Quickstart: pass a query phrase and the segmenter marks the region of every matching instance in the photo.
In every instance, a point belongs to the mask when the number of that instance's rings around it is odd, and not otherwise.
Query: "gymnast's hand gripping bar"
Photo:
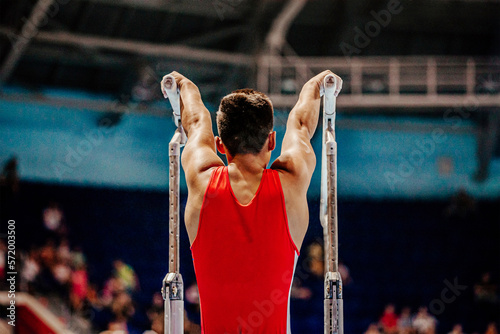
[[[320,221],[323,227],[325,256],[325,278],[324,301],[324,334],[343,334],[343,313],[342,282],[340,274],[338,271],[338,232],[337,209],[337,144],[335,140],[335,130],[336,98],[342,87],[342,81],[339,77],[332,75],[327,75],[321,88],[323,96],[323,130],[322,153],[321,188]]]
[[[165,98],[169,99],[173,109],[174,120],[177,128],[169,144],[169,271],[163,280],[162,289],[162,293],[164,300],[164,334],[180,334],[184,333],[184,301],[183,280],[179,270],[179,213],[180,203],[179,199],[180,187],[179,183],[180,177],[180,148],[186,143],[186,137],[181,123],[180,104],[180,94],[174,77],[170,75],[166,75],[161,82],[161,88]]]

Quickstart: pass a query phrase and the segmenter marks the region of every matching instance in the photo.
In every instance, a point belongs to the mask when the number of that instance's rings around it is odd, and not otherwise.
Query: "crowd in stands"
[[[70,327],[79,333],[96,333],[106,331],[121,331],[129,334],[128,322],[135,312],[133,296],[140,288],[138,278],[132,267],[120,259],[116,259],[112,264],[112,269],[108,278],[102,285],[89,281],[86,257],[81,249],[77,247],[72,247],[68,238],[68,231],[63,212],[57,203],[51,203],[43,211],[44,241],[38,245],[32,245],[30,249],[19,249],[20,271],[19,291],[30,293],[36,297],[50,309]],[[0,261],[0,276],[5,274],[4,261]],[[0,239],[0,255],[4,254],[5,245]]]
[[[404,306],[399,314],[396,313],[396,307],[392,304],[387,304],[377,323],[372,323],[365,332],[365,334],[437,334],[437,329],[438,321],[425,306],[420,306],[414,314],[409,306]],[[497,285],[492,282],[490,273],[486,272],[482,274],[480,281],[474,285],[474,302],[473,307],[475,312],[469,315],[483,324],[482,328],[478,328],[471,334],[498,334],[498,320],[500,319],[498,297]],[[458,321],[445,333],[452,334],[465,334],[462,324]]]
[[[67,229],[64,219],[64,214],[58,204],[52,203],[43,211],[43,221],[49,237],[41,246],[35,246],[28,250],[21,252],[20,290],[28,292],[38,297],[47,305],[53,302],[66,304],[71,315],[80,317],[85,325],[78,326],[77,333],[132,333],[143,333],[144,328],[139,331],[130,328],[129,322],[136,312],[134,296],[140,289],[139,281],[133,267],[118,258],[111,265],[112,269],[107,280],[100,285],[89,281],[86,255],[77,247],[72,247],[67,237]],[[324,267],[322,246],[319,241],[315,241],[306,247],[304,264],[298,266],[291,293],[292,299],[301,301],[310,309],[312,304],[319,306],[313,315],[322,314],[322,284]],[[403,307],[398,314],[394,305],[389,303],[385,308],[378,322],[370,325],[364,334],[436,334],[438,321],[424,306],[412,312],[411,307]],[[201,333],[199,322],[200,305],[196,281],[185,289],[185,306],[188,311],[185,317],[185,333]],[[497,305],[497,286],[491,282],[491,275],[485,272],[474,288],[474,296],[476,305]],[[151,305],[146,314],[150,324],[145,334],[163,334],[163,298],[158,291],[152,297]],[[498,334],[497,323],[491,322],[484,328],[473,333],[479,334]],[[339,267],[346,287],[352,280],[347,267],[342,262]],[[304,325],[300,333],[306,333],[312,323],[311,319],[303,318],[295,322]],[[449,329],[449,334],[465,334],[460,323]],[[5,255],[6,245],[0,238],[0,255]],[[5,261],[0,261],[0,277],[5,274]],[[318,326],[311,333],[321,329],[323,323],[317,320]],[[65,319],[68,323],[73,320]]]
[[[397,315],[395,306],[392,304],[388,304],[385,308],[378,322],[370,324],[364,334],[436,334],[438,321],[433,315],[429,313],[427,307],[423,306],[419,307],[416,313],[412,314],[411,308],[406,306],[402,308],[401,312]],[[474,332],[472,334],[498,334],[497,324],[494,322],[489,322],[483,330]],[[466,334],[463,330],[462,324],[456,323],[447,334]]]
[[[53,301],[67,305],[71,315],[78,316],[88,324],[78,328],[78,333],[143,333],[130,328],[129,322],[136,312],[136,305],[132,297],[140,290],[139,280],[133,268],[120,259],[116,259],[112,264],[109,278],[100,286],[94,282],[90,282],[87,270],[87,260],[82,250],[77,247],[72,247],[66,236],[67,229],[64,223],[64,214],[56,204],[51,204],[43,213],[45,227],[51,232],[52,238],[47,239],[41,246],[35,247],[21,253],[21,271],[20,290],[28,292],[40,298],[46,305]],[[394,305],[389,303],[385,308],[378,322],[370,325],[364,334],[436,334],[438,321],[426,307],[421,307],[413,312],[410,307],[403,307],[398,314]],[[322,245],[317,240],[306,247],[306,258],[302,266],[297,268],[297,273],[291,292],[292,299],[300,300],[311,307],[311,303],[319,305],[317,312],[322,312],[322,282],[324,266]],[[185,318],[185,333],[201,333],[199,313],[200,307],[197,286],[195,282],[185,289],[185,306],[188,311]],[[493,284],[489,273],[484,273],[479,281],[474,287],[474,294],[476,305],[497,305],[497,286]],[[152,297],[152,303],[146,313],[150,324],[146,334],[163,333],[163,298],[158,291]],[[498,334],[497,324],[491,322],[484,328],[475,332],[477,334]],[[341,263],[340,270],[346,286],[352,281],[347,267]],[[449,334],[465,334],[460,323],[449,329]],[[5,273],[5,263],[0,261],[0,277]],[[5,243],[0,242],[0,255],[5,252]],[[305,318],[298,321],[309,327],[311,323]],[[323,324],[319,322],[318,328]]]
[[[87,328],[80,328],[80,331],[87,331],[122,330],[127,332],[127,321],[133,316],[135,311],[132,296],[139,288],[137,277],[131,267],[119,259],[113,262],[113,270],[109,278],[99,291],[97,284],[89,281],[85,256],[80,249],[71,249],[68,241],[64,239],[58,243],[50,240],[40,247],[34,247],[30,250],[22,253],[21,264],[21,270],[20,291],[25,291],[43,299],[47,303],[62,303],[68,306],[70,316],[79,316],[83,319],[92,319]],[[64,321],[71,322],[71,318]]]
[[[144,311],[150,324],[144,333],[144,326],[130,326],[130,322],[136,313],[137,304],[134,300],[140,290],[139,280],[133,268],[121,259],[114,259],[109,277],[101,284],[89,280],[87,259],[80,247],[73,247],[68,239],[68,228],[66,224],[63,211],[57,203],[51,203],[43,210],[44,240],[40,245],[33,245],[30,249],[20,250],[20,271],[19,291],[30,293],[50,309],[77,334],[91,333],[150,334],[162,334],[164,325],[163,298],[159,292],[153,294],[150,308]],[[185,333],[201,333],[199,322],[199,300],[196,283],[186,290],[186,304],[199,323],[185,316]],[[0,239],[0,279],[5,276],[6,269],[5,265],[6,245],[3,239]]]
[[[164,325],[163,298],[159,292],[155,293],[147,310],[142,310],[134,300],[141,288],[136,273],[132,267],[120,258],[109,264],[111,268],[107,279],[103,282],[94,282],[90,280],[88,271],[89,263],[82,249],[71,244],[63,210],[57,203],[50,203],[42,212],[43,227],[45,232],[42,242],[27,249],[18,249],[20,271],[19,290],[32,294],[48,307],[55,303],[60,306],[51,309],[77,333],[162,334]],[[290,297],[295,300],[295,316],[294,321],[296,333],[322,333],[324,263],[322,241],[317,240],[304,247],[304,260],[297,266]],[[411,308],[406,306],[398,311],[393,304],[388,304],[384,309],[378,321],[369,325],[364,334],[436,334],[438,321],[425,306]],[[488,319],[499,319],[498,308],[499,303],[497,286],[492,280],[491,273],[484,273],[473,289],[474,295],[474,307],[479,310],[484,317],[484,326],[469,334],[498,334],[498,324]],[[185,294],[185,333],[196,334],[201,333],[200,322],[200,303],[196,281],[186,285]],[[9,207],[9,199],[15,198],[19,188],[15,159],[11,159],[2,172],[0,179],[2,198],[2,207]],[[5,289],[6,259],[7,250],[5,239],[0,239],[0,289]],[[138,312],[144,312],[149,323],[138,328],[130,325],[131,321]],[[348,267],[340,261],[339,268],[345,287],[353,282]],[[463,327],[458,318],[457,323],[442,333],[455,334],[464,334]],[[449,209],[450,215],[457,211],[454,206]],[[8,217],[7,213],[1,212],[3,218]]]

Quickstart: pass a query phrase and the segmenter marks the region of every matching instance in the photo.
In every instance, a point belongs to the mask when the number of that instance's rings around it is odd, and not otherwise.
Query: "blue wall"
[[[168,184],[168,144],[175,128],[170,117],[158,117],[142,115],[138,113],[126,113],[115,127],[109,127],[110,118],[106,114],[94,111],[51,107],[43,104],[25,103],[0,100],[0,164],[15,154],[19,158],[21,179],[28,181],[113,187],[165,190]],[[340,109],[337,125],[338,159],[338,196],[353,198],[447,198],[459,189],[464,188],[475,197],[492,198],[500,194],[500,159],[492,161],[489,181],[480,184],[471,180],[476,168],[476,138],[473,125],[469,119],[459,117],[456,112],[445,112],[438,118],[387,117],[377,116],[343,116]],[[70,97],[77,98],[83,95],[64,91],[44,91],[39,94],[46,97]],[[286,113],[276,112],[276,128],[280,142],[283,135]],[[310,195],[318,195],[320,182],[318,162],[310,190]],[[313,143],[317,156],[320,149],[320,136],[317,130]],[[165,108],[166,114],[170,115],[168,101],[158,105]],[[109,99],[109,97],[91,96],[95,99]],[[279,146],[271,158],[276,158],[279,152]],[[9,94],[17,93],[20,89],[12,89]],[[440,166],[449,169],[440,173]],[[185,181],[181,185],[185,192]]]

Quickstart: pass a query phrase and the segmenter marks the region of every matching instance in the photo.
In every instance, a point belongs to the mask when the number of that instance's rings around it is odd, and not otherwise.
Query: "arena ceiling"
[[[455,55],[493,56],[500,54],[500,1],[474,0],[424,0],[420,1],[376,0],[312,0],[308,1],[200,0],[0,0],[0,77],[3,84],[19,84],[30,87],[60,87],[110,93],[119,96],[128,95],[138,81],[156,81],[159,76],[174,69],[183,72],[199,84],[205,97],[214,102],[229,90],[237,86],[252,86],[255,82],[257,57],[269,51],[273,29],[287,4],[296,2],[297,6],[288,23],[276,30],[285,35],[283,47],[299,56],[346,56],[346,44],[355,47],[357,29],[364,30],[367,23],[376,20],[377,13],[386,12],[393,7],[397,9],[388,17],[379,19],[382,24],[380,31],[369,45],[357,48],[356,56],[416,55]],[[150,84],[151,92],[143,92],[137,98],[146,100],[159,98],[157,88]]]

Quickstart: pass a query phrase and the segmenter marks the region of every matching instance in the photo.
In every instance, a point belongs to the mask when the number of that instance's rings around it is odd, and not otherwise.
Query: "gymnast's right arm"
[[[198,87],[187,78],[176,72],[169,73],[175,78],[180,94],[181,123],[188,139],[181,156],[182,167],[185,173],[188,190],[188,197],[186,205],[184,218],[189,239],[192,244],[196,236],[199,222],[199,217],[203,201],[203,196],[211,175],[212,168],[223,165],[223,161],[217,155],[215,149],[215,142],[214,135],[212,130],[211,117],[209,112],[204,105]]]
[[[175,78],[180,94],[181,123],[188,139],[181,157],[182,165],[186,175],[186,180],[190,189],[195,190],[199,186],[203,189],[203,185],[199,185],[200,177],[203,179],[202,175],[212,167],[223,165],[222,161],[217,155],[215,148],[215,144],[214,135],[212,130],[211,117],[209,112],[203,103],[199,89],[193,82],[177,72],[169,73]]]

